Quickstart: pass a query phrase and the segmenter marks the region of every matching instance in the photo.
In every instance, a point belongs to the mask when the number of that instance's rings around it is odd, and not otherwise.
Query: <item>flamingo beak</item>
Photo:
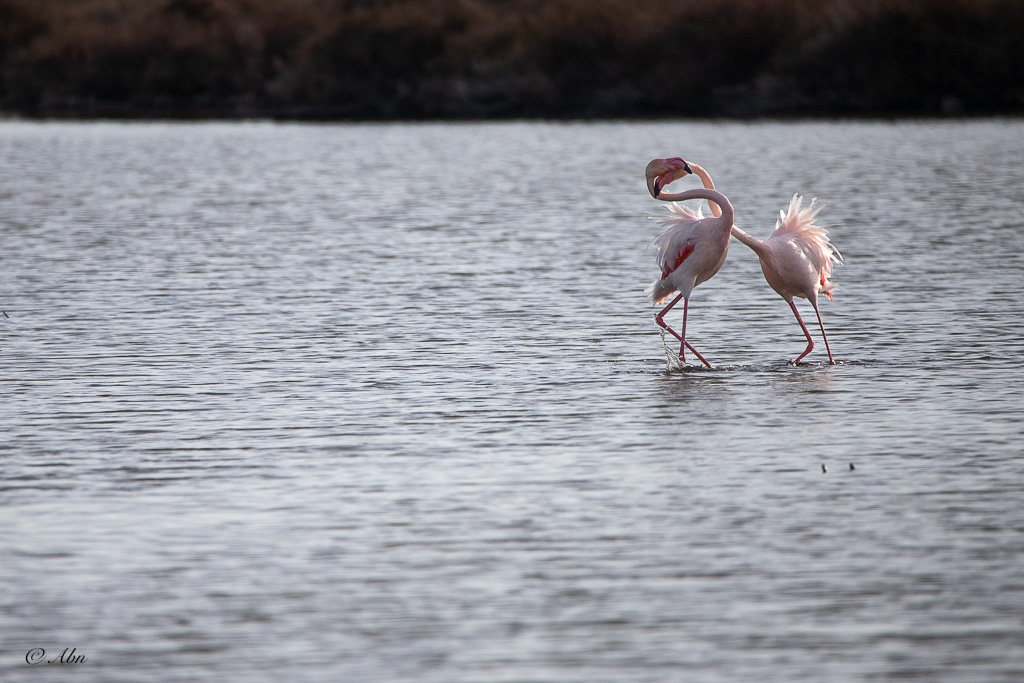
[[[674,165],[679,166],[688,174],[694,173],[685,160],[680,157],[674,157],[665,161],[674,162]]]
[[[671,173],[667,173],[657,177],[652,185],[651,192],[654,198],[658,198],[664,187],[671,183],[673,179]]]

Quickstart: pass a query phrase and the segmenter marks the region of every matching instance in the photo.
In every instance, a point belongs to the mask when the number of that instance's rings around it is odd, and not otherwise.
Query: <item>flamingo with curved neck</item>
[[[672,203],[669,210],[673,215],[663,222],[669,228],[655,239],[659,249],[658,263],[662,271],[660,279],[652,283],[645,291],[659,304],[675,292],[679,294],[655,316],[656,323],[680,341],[680,361],[685,364],[685,351],[687,347],[708,368],[713,367],[686,339],[688,312],[688,302],[694,288],[715,275],[726,260],[733,220],[733,206],[723,194],[713,189],[700,188],[674,194],[661,192],[666,184],[690,172],[690,168],[682,158],[656,159],[649,163],[646,171],[648,187],[654,197]],[[704,218],[674,202],[683,202],[692,199],[705,199],[722,207],[720,216]],[[664,317],[682,299],[684,303],[682,333],[678,333],[665,322]]]
[[[813,201],[804,209],[800,195],[794,195],[787,210],[783,211],[774,231],[767,240],[762,240],[732,225],[731,234],[757,254],[766,281],[790,306],[807,340],[807,347],[791,364],[796,365],[814,349],[814,342],[794,302],[794,297],[807,298],[815,311],[831,365],[836,363],[831,351],[818,306],[818,294],[824,294],[830,301],[837,286],[829,280],[833,270],[833,262],[842,264],[842,256],[827,237],[828,233],[825,228],[814,223],[814,219],[823,206]],[[715,185],[709,173],[697,163],[687,162],[687,170],[699,178],[705,188],[715,190]],[[711,211],[716,216],[722,215],[717,206],[710,204]],[[677,167],[674,171],[678,174],[682,169]]]

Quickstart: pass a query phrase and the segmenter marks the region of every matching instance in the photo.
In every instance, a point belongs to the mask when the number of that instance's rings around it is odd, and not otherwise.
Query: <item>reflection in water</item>
[[[1018,460],[1021,317],[1012,293],[1022,279],[1019,231],[1021,123],[994,121],[927,123],[558,123],[367,125],[2,123],[0,127],[0,309],[4,441],[0,442],[0,571],[9,590],[0,610],[2,678],[22,679],[29,649],[74,647],[89,657],[75,671],[94,680],[308,678],[320,680],[852,680],[1015,680],[1023,677],[1018,559],[1024,549]],[[669,372],[643,287],[653,276],[651,201],[640,174],[647,159],[679,154],[707,164],[736,207],[738,225],[764,235],[794,191],[827,200],[831,235],[845,257],[834,302],[822,302],[836,364],[785,364],[803,347],[789,310],[765,284],[755,257],[739,247],[691,305],[693,342],[717,367]],[[568,181],[563,160],[571,154],[591,175]],[[961,181],[943,171],[956,157]]]

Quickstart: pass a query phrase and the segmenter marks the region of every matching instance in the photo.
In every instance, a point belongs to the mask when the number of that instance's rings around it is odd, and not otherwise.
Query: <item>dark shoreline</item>
[[[467,0],[461,4],[438,0],[156,0],[136,6],[111,0],[0,0],[0,114],[40,118],[268,119],[306,121],[446,121],[450,120],[727,118],[732,120],[831,118],[933,118],[1024,115],[1024,3],[1019,0],[885,0],[855,4],[837,0],[642,0],[627,7],[613,0]]]

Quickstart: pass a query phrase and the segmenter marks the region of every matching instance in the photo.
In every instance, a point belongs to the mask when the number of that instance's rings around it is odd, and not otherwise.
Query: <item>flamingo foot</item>
[[[795,367],[799,365],[803,359],[807,356],[811,349],[807,349],[806,351],[796,358],[787,362],[788,365]]]

